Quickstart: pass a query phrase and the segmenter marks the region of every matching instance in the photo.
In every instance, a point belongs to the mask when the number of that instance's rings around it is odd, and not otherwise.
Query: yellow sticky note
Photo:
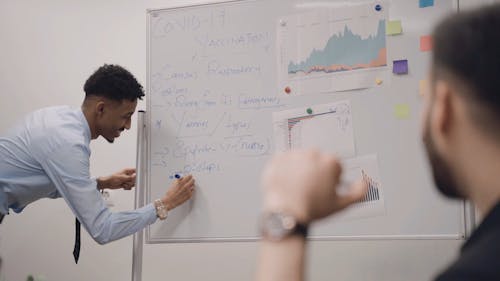
[[[408,104],[396,104],[394,108],[394,114],[397,119],[408,119],[410,115],[410,109]]]
[[[428,90],[428,87],[427,80],[420,80],[419,83],[419,95],[422,97],[424,97],[426,94]]]
[[[386,34],[389,35],[397,35],[402,33],[402,27],[401,20],[395,20],[393,21],[388,21],[386,25]]]

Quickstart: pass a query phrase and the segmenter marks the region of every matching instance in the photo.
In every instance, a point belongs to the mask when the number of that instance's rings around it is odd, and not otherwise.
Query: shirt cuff
[[[143,207],[146,214],[147,213],[148,215],[148,219],[146,220],[150,223],[149,224],[155,223],[158,218],[156,212],[156,210],[153,203],[149,203]]]

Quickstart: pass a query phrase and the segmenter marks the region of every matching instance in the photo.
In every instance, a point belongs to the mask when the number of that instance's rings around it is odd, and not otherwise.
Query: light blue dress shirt
[[[43,108],[30,114],[22,121],[0,138],[0,213],[7,214],[10,208],[19,214],[28,204],[42,198],[55,198],[62,197],[85,228],[100,245],[132,234],[155,222],[157,218],[153,203],[135,210],[126,212],[111,212],[106,205],[100,193],[97,189],[97,181],[90,177],[89,166],[91,133],[86,119],[81,109],[74,109],[66,106]]]

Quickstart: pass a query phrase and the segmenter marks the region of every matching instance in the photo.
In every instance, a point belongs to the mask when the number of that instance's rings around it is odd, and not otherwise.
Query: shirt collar
[[[478,240],[484,235],[488,233],[495,228],[500,227],[500,201],[493,208],[485,217],[481,223],[477,228],[472,234],[471,236],[467,241],[462,248],[462,252],[463,251]]]
[[[89,125],[87,120],[81,108],[77,109],[78,115],[82,123],[82,125],[84,129],[84,135],[88,144],[90,143],[91,139],[91,133]]]

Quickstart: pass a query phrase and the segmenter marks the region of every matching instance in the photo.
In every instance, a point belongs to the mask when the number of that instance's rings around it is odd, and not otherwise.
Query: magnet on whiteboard
[[[283,28],[284,27],[287,25],[287,22],[283,20],[280,20],[280,24]]]
[[[291,92],[291,88],[287,86],[287,88],[286,86],[284,90],[286,94],[290,94]]]
[[[306,111],[308,114],[312,114],[313,112],[314,111],[310,108],[309,107]]]
[[[379,4],[378,3],[375,7],[376,12],[377,11],[381,11],[382,10],[382,6]]]
[[[375,81],[377,85],[381,85],[383,82],[384,81],[378,78],[375,80]]]

